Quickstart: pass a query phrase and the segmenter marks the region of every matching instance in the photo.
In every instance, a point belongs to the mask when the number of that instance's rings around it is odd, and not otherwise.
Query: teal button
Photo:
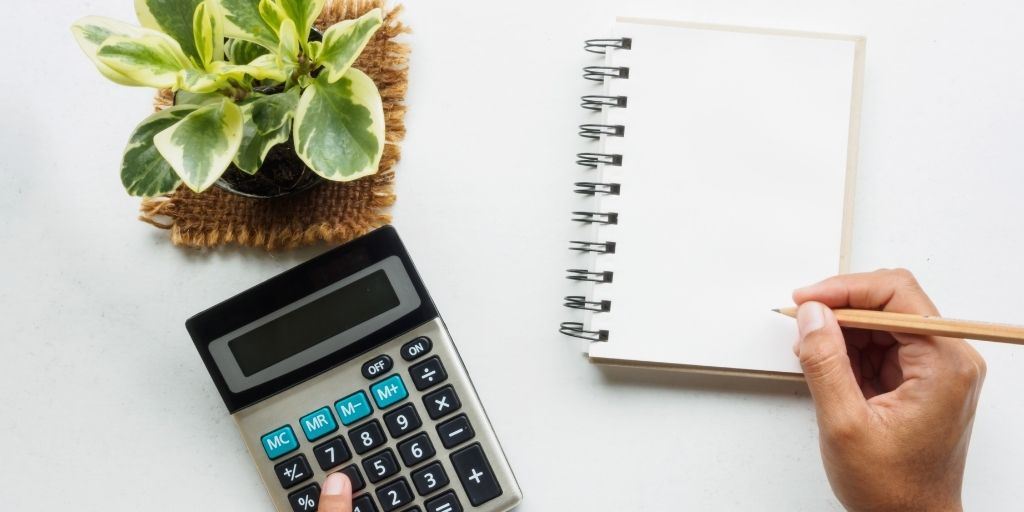
[[[404,399],[408,396],[406,388],[400,376],[396,374],[381,381],[375,384],[371,388],[371,392],[378,407],[382,409],[387,407]]]
[[[275,459],[292,451],[297,449],[299,446],[298,442],[291,427],[286,425],[261,437],[261,442],[267,455],[271,460]]]
[[[343,425],[349,425],[371,414],[372,410],[364,391],[359,391],[339,400],[335,404],[335,408]]]
[[[329,407],[324,407],[309,414],[300,419],[300,424],[308,441],[312,442],[329,434],[338,429],[333,415]]]

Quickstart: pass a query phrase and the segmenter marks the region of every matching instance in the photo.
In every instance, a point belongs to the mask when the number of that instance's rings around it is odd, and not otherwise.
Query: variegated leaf
[[[153,139],[158,151],[182,179],[189,188],[196,192],[202,192],[216,182],[230,164],[240,145],[242,134],[242,116],[240,107],[225,98],[219,103],[209,104],[195,110],[176,123],[157,134]]]
[[[201,56],[197,48],[193,31],[194,14],[197,7],[204,0],[135,0],[135,10],[140,23],[145,27],[158,30],[168,35],[178,42],[185,54],[197,64],[202,62]]]
[[[226,45],[226,51],[229,63],[241,65],[248,64],[258,57],[268,54],[268,49],[256,43],[250,41],[239,39],[229,39]]]
[[[213,93],[223,88],[228,85],[229,76],[216,72],[209,72],[198,70],[190,69],[179,72],[175,89],[187,91],[195,93]],[[213,69],[216,69],[216,64],[224,64],[220,61],[214,63]]]
[[[289,19],[285,19],[280,26],[279,36],[280,40],[277,54],[279,66],[286,69],[294,68],[298,64],[298,60],[300,49],[300,42],[295,23]]]
[[[348,181],[357,179],[377,172],[384,146],[384,118],[382,101],[377,88],[372,79],[357,69],[351,68],[344,76],[332,83],[327,80],[326,74],[322,74],[302,93],[293,125],[293,135],[297,154],[311,169],[324,178],[337,181]]]
[[[316,57],[316,61],[323,66],[328,75],[328,80],[332,82],[343,76],[355,61],[372,37],[383,23],[381,8],[375,8],[357,19],[343,21],[332,26],[324,34],[323,45]]]
[[[226,79],[232,79],[240,82],[247,76],[257,80],[271,80],[277,82],[283,82],[287,80],[288,76],[288,70],[281,68],[275,55],[267,54],[256,58],[248,64],[241,65],[231,64],[221,62],[213,64],[213,71]]]
[[[103,76],[119,84],[131,86],[142,86],[146,85],[129,78],[116,71],[98,59],[97,53],[101,45],[108,39],[116,36],[132,38],[156,32],[112,19],[95,16],[89,16],[76,21],[72,26],[71,30],[77,42],[83,51],[92,61]]]
[[[260,0],[257,8],[261,17],[268,26],[272,28],[275,34],[279,33],[281,24],[288,18],[287,14],[275,0]]]
[[[135,37],[113,36],[106,39],[97,50],[97,57],[103,64],[129,79],[141,85],[159,88],[176,87],[179,72],[192,67],[176,41],[163,34],[152,31]]]
[[[259,0],[218,0],[225,15],[225,33],[227,37],[252,42],[269,49],[275,49],[277,45],[276,25],[269,25],[260,14],[259,5]],[[239,64],[248,62],[234,61]]]
[[[197,6],[194,14],[193,25],[193,31],[195,39],[195,44],[200,58],[200,62],[205,69],[209,69],[211,63],[217,61],[224,61],[224,16],[218,3],[214,0],[206,0]]]
[[[121,180],[127,192],[134,196],[151,197],[173,192],[182,181],[170,165],[156,149],[153,139],[156,134],[173,125],[198,108],[192,105],[183,105],[165,109],[151,115],[136,127],[123,154],[121,169]]]
[[[182,105],[201,106],[222,101],[224,97],[223,95],[215,93],[196,93],[183,90],[178,90],[174,96],[174,105]]]
[[[299,98],[299,89],[294,87],[286,92],[260,97],[241,105],[243,117],[243,132],[242,141],[234,162],[238,168],[250,174],[256,174],[271,148],[280,143],[287,141],[291,134],[291,124]]]
[[[325,0],[277,0],[282,9],[291,20],[295,23],[298,35],[300,36],[303,43],[307,42],[311,28],[323,9],[325,4]]]

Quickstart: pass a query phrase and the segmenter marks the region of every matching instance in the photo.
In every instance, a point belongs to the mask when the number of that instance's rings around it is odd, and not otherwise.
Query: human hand
[[[318,509],[319,512],[352,512],[352,488],[349,480],[347,476],[337,472],[330,475],[326,478],[323,486]]]
[[[815,403],[823,462],[831,487],[842,504],[854,511],[962,510],[961,497],[962,478],[977,403],[986,370],[984,359],[964,340],[853,329],[840,329],[830,308],[874,309],[902,313],[938,315],[938,311],[910,272],[903,270],[881,270],[876,272],[836,276],[794,292],[800,338],[794,346]]]

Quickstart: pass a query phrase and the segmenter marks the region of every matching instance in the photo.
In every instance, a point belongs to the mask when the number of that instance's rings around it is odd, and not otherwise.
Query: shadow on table
[[[618,366],[594,365],[606,384],[615,386],[655,388],[673,390],[705,391],[751,395],[785,395],[810,396],[805,382],[801,380],[782,380],[731,375],[705,374],[667,369],[637,368]]]

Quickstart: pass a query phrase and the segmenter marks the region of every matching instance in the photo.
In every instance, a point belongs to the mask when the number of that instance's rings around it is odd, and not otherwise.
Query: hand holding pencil
[[[823,463],[836,496],[849,510],[960,510],[962,477],[977,402],[987,368],[981,356],[962,339],[841,327],[831,308],[851,308],[938,318],[938,310],[907,270],[883,270],[870,273],[841,275],[798,290],[793,294],[800,337],[794,346],[816,406]]]

